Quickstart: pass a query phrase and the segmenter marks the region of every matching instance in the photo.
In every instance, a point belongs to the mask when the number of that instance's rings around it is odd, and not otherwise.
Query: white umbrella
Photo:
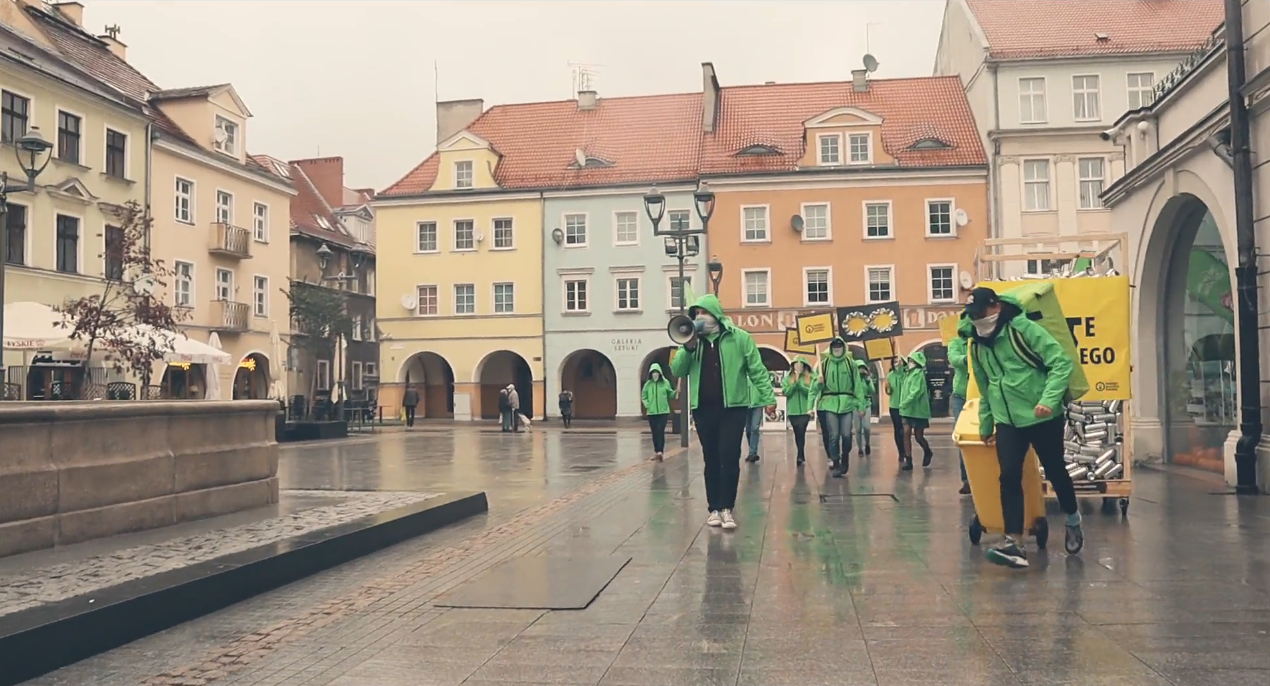
[[[284,354],[281,337],[276,320],[271,322],[270,338],[271,350],[269,372],[271,379],[269,395],[271,399],[282,400],[286,398],[286,391],[285,376],[282,362]]]
[[[74,328],[70,326],[62,327],[57,323],[66,321],[65,316],[47,305],[34,302],[16,302],[3,305],[5,326],[3,342],[4,349],[19,350],[47,350],[68,348],[73,346],[69,336]]]
[[[205,400],[221,400],[220,364],[207,364],[207,371]],[[209,337],[208,342],[208,346],[217,350],[221,350],[221,343],[217,332],[212,332]],[[224,355],[227,363],[229,360],[229,355]]]
[[[338,342],[338,352],[336,362],[336,380],[331,398],[331,403],[339,403],[346,399],[346,392],[344,386],[345,380],[345,363],[347,352],[347,340],[341,335]]]

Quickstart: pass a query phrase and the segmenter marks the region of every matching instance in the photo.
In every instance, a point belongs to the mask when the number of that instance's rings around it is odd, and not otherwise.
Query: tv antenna
[[[113,39],[117,40],[118,35],[121,31],[121,27],[117,24],[113,24],[105,27],[104,31],[106,35]]]
[[[871,48],[871,29],[882,24],[875,22],[868,22],[865,27],[866,31],[866,53],[863,58],[864,66],[867,72],[874,73],[878,69],[879,63],[877,59],[872,55]]]
[[[571,69],[572,81],[572,89],[570,94],[571,98],[581,91],[595,90],[595,79],[604,65],[590,64],[570,62],[568,65]]]

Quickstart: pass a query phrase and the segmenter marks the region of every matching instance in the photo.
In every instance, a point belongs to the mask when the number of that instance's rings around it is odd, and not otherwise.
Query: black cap
[[[996,292],[990,288],[982,287],[978,287],[972,291],[964,310],[965,314],[972,319],[979,319],[986,315],[988,308],[1001,302]]]

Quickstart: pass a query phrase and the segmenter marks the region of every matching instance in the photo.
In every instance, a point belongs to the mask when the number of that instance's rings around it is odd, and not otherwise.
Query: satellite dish
[[[213,137],[215,143],[220,144],[225,143],[228,137],[226,132],[222,129],[216,129]]]
[[[872,55],[866,53],[863,58],[863,63],[866,70],[870,73],[876,72],[879,66],[878,60]]]
[[[575,151],[575,161],[579,167],[585,167],[587,162],[587,156],[583,149],[577,148]]]
[[[958,208],[954,214],[954,219],[958,227],[963,227],[967,225],[969,221],[968,215],[964,209]]]
[[[478,232],[473,235],[475,242],[479,243],[483,242],[484,236],[482,232]]]
[[[138,294],[144,296],[149,296],[153,294],[156,286],[156,283],[153,277],[148,275],[143,275],[134,281],[133,286],[133,290]]]
[[[793,230],[800,233],[804,230],[805,223],[804,219],[800,215],[796,214],[790,218],[790,225]]]
[[[417,307],[417,298],[412,294],[407,293],[401,296],[400,303],[404,309],[413,310]]]
[[[960,285],[963,289],[968,290],[972,289],[974,282],[972,274],[968,271],[960,271],[959,279]]]

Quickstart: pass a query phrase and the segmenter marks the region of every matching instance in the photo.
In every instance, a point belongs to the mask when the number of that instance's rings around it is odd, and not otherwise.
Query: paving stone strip
[[[334,504],[310,508],[286,515],[228,528],[215,530],[154,544],[137,546],[79,560],[27,570],[20,574],[0,576],[0,616],[45,604],[90,594],[129,581],[192,565],[351,522],[359,519],[438,497],[435,493],[395,492],[286,491],[287,495],[340,499]]]
[[[652,462],[641,462],[593,481],[561,497],[515,516],[502,524],[435,553],[406,568],[370,581],[292,618],[239,638],[204,655],[199,663],[170,670],[144,680],[144,686],[205,686],[271,656],[284,645],[377,604],[433,575],[453,571],[454,565],[467,566],[472,564],[474,555],[488,551],[482,558],[486,563],[499,546],[505,557],[513,552],[506,544],[544,521],[605,488],[651,467]],[[666,460],[678,457],[685,449],[673,448],[666,451]]]

